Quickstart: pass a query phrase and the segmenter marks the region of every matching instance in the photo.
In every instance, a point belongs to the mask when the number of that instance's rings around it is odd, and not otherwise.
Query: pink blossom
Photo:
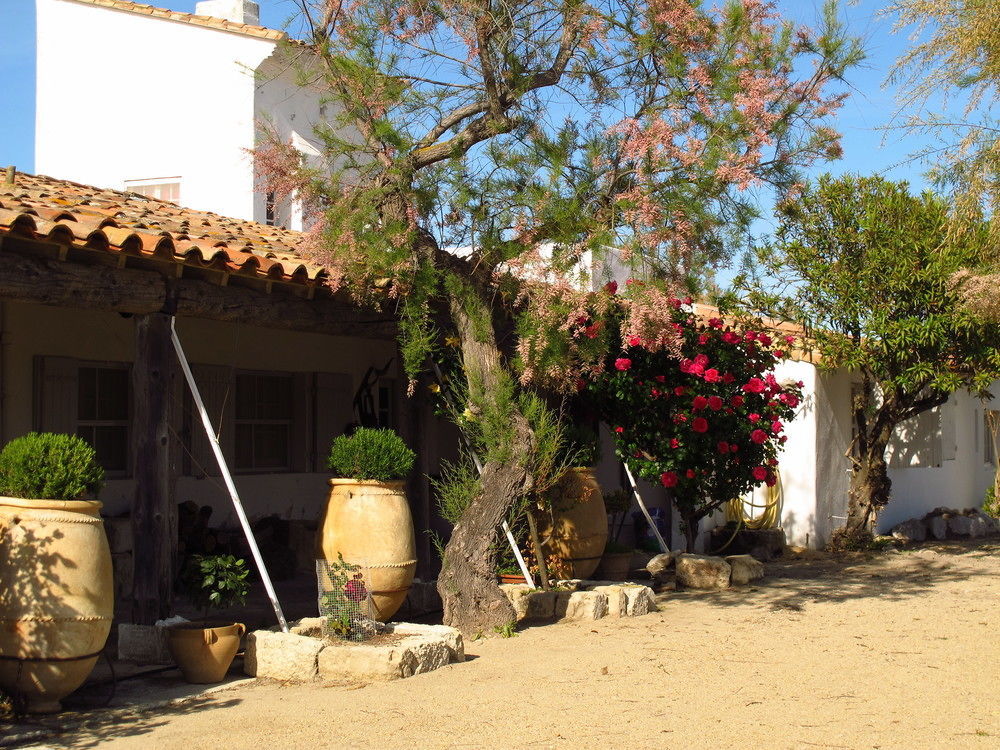
[[[617,370],[621,371],[625,371],[631,368],[632,360],[628,358],[618,358],[615,362],[615,366]]]
[[[768,439],[768,435],[765,431],[760,429],[755,429],[751,434],[751,441],[757,444],[761,444],[765,443]]]

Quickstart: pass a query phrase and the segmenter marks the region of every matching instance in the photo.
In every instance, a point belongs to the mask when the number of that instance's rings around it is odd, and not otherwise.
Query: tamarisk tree
[[[536,440],[521,399],[525,389],[573,390],[577,373],[600,370],[604,355],[578,324],[594,284],[589,272],[612,247],[616,262],[666,289],[726,258],[727,236],[741,236],[753,214],[755,184],[784,191],[796,184],[798,167],[839,154],[838,134],[824,123],[843,98],[826,90],[862,57],[858,45],[843,36],[831,3],[814,31],[784,23],[764,1],[738,0],[708,11],[696,0],[409,0],[401,3],[382,0],[300,0],[305,38],[286,50],[297,56],[308,85],[322,89],[332,118],[317,134],[325,146],[324,169],[308,169],[289,143],[273,142],[257,150],[257,163],[279,200],[294,192],[313,213],[305,250],[327,269],[332,287],[347,287],[358,300],[397,306],[404,364],[414,386],[440,334],[458,339],[468,418],[488,425],[480,480],[452,532],[438,583],[448,623],[468,631],[488,631],[513,619],[513,611],[495,584],[492,551],[505,509],[533,489],[531,454]],[[663,304],[633,305],[622,331],[655,329]],[[671,346],[671,335],[642,333],[651,346]]]

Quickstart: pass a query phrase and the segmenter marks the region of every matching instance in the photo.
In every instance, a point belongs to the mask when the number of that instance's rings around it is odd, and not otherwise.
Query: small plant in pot
[[[330,480],[331,491],[319,525],[317,537],[317,557],[331,563],[341,559],[356,568],[366,580],[375,619],[385,622],[395,613],[405,600],[416,570],[416,549],[412,518],[405,492],[405,480],[412,470],[415,454],[396,433],[389,429],[360,428],[354,434],[337,437],[331,447],[327,464],[336,476]],[[321,574],[320,586],[327,586]]]
[[[200,684],[220,682],[225,676],[237,652],[246,628],[242,623],[211,623],[203,621],[172,626],[167,632],[169,649],[187,681]],[[188,599],[202,610],[203,620],[207,620],[209,608],[223,609],[244,604],[249,590],[248,571],[245,561],[232,555],[194,555],[189,558],[182,571],[180,582]]]

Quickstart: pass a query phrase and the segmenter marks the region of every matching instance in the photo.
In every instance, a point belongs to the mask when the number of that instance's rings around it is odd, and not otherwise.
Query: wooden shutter
[[[34,419],[34,428],[40,431],[75,434],[77,429],[78,411],[78,375],[79,363],[77,359],[63,357],[37,356],[35,360],[35,381],[36,385]]]
[[[191,370],[215,432],[219,437],[224,457],[231,466],[235,454],[234,397],[233,368],[226,366],[192,364]],[[191,472],[192,476],[220,476],[220,470],[193,399],[189,397],[187,401],[189,405]]]
[[[314,470],[320,472],[326,471],[326,461],[333,438],[344,433],[346,427],[354,421],[353,404],[353,381],[351,375],[343,373],[315,373],[316,386],[315,393],[315,459]]]
[[[294,472],[310,472],[315,461],[314,453],[316,440],[313,434],[314,428],[312,416],[313,410],[313,373],[294,373],[292,377],[292,422],[290,432],[290,469]]]

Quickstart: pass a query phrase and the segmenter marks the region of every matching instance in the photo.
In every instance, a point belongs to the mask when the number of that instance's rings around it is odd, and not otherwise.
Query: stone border
[[[392,623],[388,625],[389,633],[401,637],[397,642],[385,645],[348,642],[330,643],[321,637],[323,619],[318,617],[304,619],[292,624],[289,634],[261,629],[247,635],[243,669],[250,677],[265,677],[282,681],[307,681],[311,680],[372,682],[396,680],[431,671],[452,663],[465,661],[464,642],[459,630],[441,625],[426,625],[410,623]]]
[[[526,584],[501,584],[500,588],[514,607],[517,621],[595,620],[607,617],[637,617],[656,610],[655,597],[650,587],[629,582],[569,580],[557,582],[555,590],[545,591],[530,587]]]

